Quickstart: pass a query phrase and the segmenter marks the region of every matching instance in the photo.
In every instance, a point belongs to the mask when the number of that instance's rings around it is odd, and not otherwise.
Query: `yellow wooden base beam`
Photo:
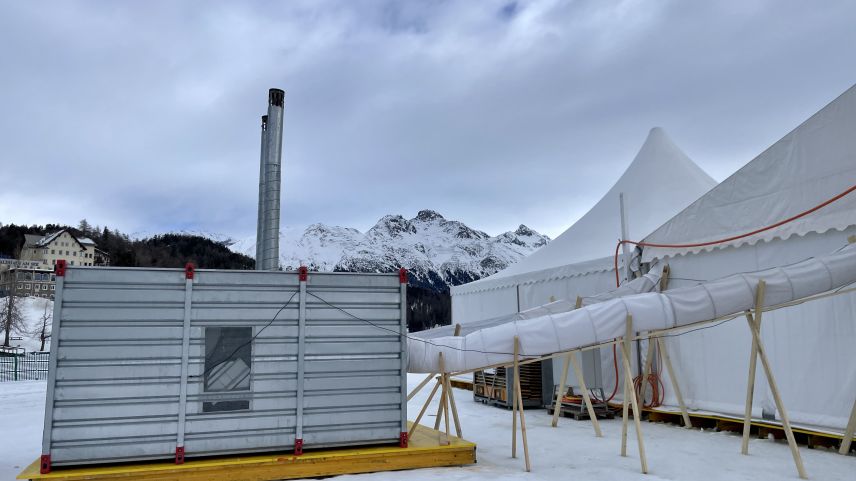
[[[130,463],[77,467],[56,467],[50,474],[40,474],[38,458],[19,475],[18,479],[66,481],[109,481],[113,480],[132,481],[174,480],[179,481],[263,481],[304,478],[434,467],[468,465],[476,462],[476,444],[452,436],[448,445],[439,444],[440,433],[421,425],[409,442],[409,447],[386,446],[308,450],[301,456],[294,456],[292,452],[196,459],[188,459],[186,463],[181,465],[165,462]]]

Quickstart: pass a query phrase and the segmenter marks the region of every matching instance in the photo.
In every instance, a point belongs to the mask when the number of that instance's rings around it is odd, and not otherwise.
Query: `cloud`
[[[727,4],[688,4],[684,2],[439,1],[407,2],[58,2],[47,8],[27,2],[0,3],[0,89],[3,93],[0,109],[0,222],[75,222],[83,217],[130,232],[194,229],[244,236],[255,232],[259,137],[258,127],[270,86],[286,89],[284,145],[283,223],[297,225],[324,222],[366,229],[387,212],[408,215],[427,207],[494,234],[524,223],[554,237],[594,204],[630,162],[651,126],[660,125],[699,165],[721,180],[853,83],[856,65],[845,61],[856,38],[851,22],[856,10],[852,2],[754,2]]]

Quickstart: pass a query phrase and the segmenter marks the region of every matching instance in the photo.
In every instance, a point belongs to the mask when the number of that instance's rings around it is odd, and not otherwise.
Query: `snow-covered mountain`
[[[313,224],[302,231],[292,227],[282,228],[280,236],[280,263],[285,270],[293,270],[304,264],[312,270],[327,271],[388,272],[403,266],[411,272],[411,284],[440,289],[485,277],[505,268],[547,243],[551,239],[523,225],[516,230],[493,236],[469,227],[460,221],[448,220],[433,210],[422,210],[411,220],[399,215],[386,215],[365,233],[353,228]],[[252,256],[255,252],[255,238],[235,242],[231,249]]]

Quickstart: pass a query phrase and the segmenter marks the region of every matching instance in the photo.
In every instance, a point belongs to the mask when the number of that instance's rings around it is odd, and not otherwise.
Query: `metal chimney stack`
[[[284,91],[279,89],[270,89],[267,120],[263,135],[262,156],[264,160],[263,177],[262,181],[263,185],[261,229],[261,254],[257,259],[257,266],[260,262],[262,270],[277,270],[279,266],[279,235],[280,219],[281,165],[284,99]]]
[[[261,121],[261,134],[259,188],[258,212],[257,225],[255,266],[256,270],[263,270],[262,263],[264,254],[263,233],[263,227],[265,207],[265,190],[266,186],[265,181],[266,149],[266,131],[268,115],[263,115]]]

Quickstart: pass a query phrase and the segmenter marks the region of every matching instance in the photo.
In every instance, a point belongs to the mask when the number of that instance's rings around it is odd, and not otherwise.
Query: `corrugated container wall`
[[[399,443],[406,428],[406,350],[400,334],[406,332],[405,311],[406,274],[317,273],[121,268],[70,268],[58,273],[43,443],[43,466],[168,458],[235,453],[381,443]]]

